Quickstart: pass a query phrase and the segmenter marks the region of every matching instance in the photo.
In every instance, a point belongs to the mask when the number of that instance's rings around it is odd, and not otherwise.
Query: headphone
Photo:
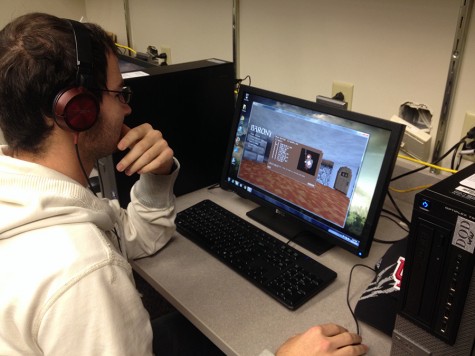
[[[73,20],[67,20],[71,26],[75,42],[77,71],[76,76],[76,85],[62,90],[57,94],[53,102],[52,110],[55,121],[61,128],[69,131],[78,132],[85,131],[94,125],[97,120],[100,106],[98,100],[95,95],[85,87],[91,81],[93,64],[92,47],[87,31],[83,24]]]

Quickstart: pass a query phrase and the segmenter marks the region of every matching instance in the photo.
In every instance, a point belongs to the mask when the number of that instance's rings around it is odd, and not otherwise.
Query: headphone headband
[[[78,86],[82,86],[90,83],[90,79],[93,75],[93,58],[91,40],[90,42],[89,36],[85,29],[83,24],[77,21],[73,20],[67,20],[71,27],[73,32],[75,44],[76,57],[77,73],[77,80]]]
[[[95,95],[85,88],[91,87],[93,75],[93,64],[92,45],[87,31],[84,25],[77,21],[66,19],[71,26],[74,37],[75,45],[77,73],[76,74],[76,86],[61,90],[56,96],[53,102],[53,115],[56,122],[61,128],[71,131],[83,131],[88,129],[93,126],[97,119],[99,112],[99,103]]]

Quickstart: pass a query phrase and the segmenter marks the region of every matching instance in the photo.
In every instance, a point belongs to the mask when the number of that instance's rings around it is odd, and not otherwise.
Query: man
[[[124,87],[118,64],[115,45],[100,27],[59,18],[45,14],[33,13],[14,20],[0,32],[0,127],[8,145],[0,147],[0,298],[0,355],[148,355],[152,353],[152,326],[135,288],[130,266],[127,260],[153,254],[167,243],[175,230],[174,222],[175,210],[172,189],[179,167],[171,149],[160,133],[147,124],[131,129],[123,124],[124,117],[132,112],[128,104],[132,90]],[[115,168],[127,175],[140,174],[140,178],[131,191],[131,202],[126,211],[120,208],[118,202],[98,198],[88,188],[88,177],[97,159],[109,155],[117,149],[128,152]],[[283,355],[338,351],[356,355],[367,351],[359,337],[336,325],[330,324],[313,328],[285,343],[279,352]],[[176,339],[186,346],[190,339],[184,339],[176,323],[172,332],[154,333],[153,345],[177,344]],[[170,323],[154,323],[166,331]],[[208,346],[198,337],[194,342]]]
[[[0,34],[0,127],[9,146],[2,148],[0,182],[0,255],[2,291],[0,295],[0,354],[110,355],[147,354],[151,349],[152,332],[148,316],[135,289],[127,258],[135,258],[152,254],[167,243],[174,231],[174,199],[172,188],[178,172],[172,151],[159,132],[146,125],[130,130],[123,125],[123,118],[132,111],[126,101],[128,93],[122,93],[123,83],[115,53],[115,45],[100,28],[92,25],[75,24],[75,29],[70,21],[39,14],[30,14],[9,24]],[[100,110],[92,127],[83,131],[73,112],[68,119],[54,114],[53,104],[63,90],[79,86],[77,75],[78,70],[74,34],[81,29],[91,38],[93,58],[91,78],[82,78],[99,104]],[[100,199],[87,189],[87,178],[98,158],[111,154],[116,149],[130,151],[116,167],[126,174],[140,173],[141,177],[131,193],[131,203],[126,211],[121,210],[117,202]],[[91,98],[78,96],[79,104]],[[77,125],[76,129],[64,124],[71,118],[71,126]]]

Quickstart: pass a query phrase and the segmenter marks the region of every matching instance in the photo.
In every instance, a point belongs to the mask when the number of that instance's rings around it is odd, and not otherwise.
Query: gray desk
[[[337,247],[321,256],[315,256],[298,246],[295,246],[338,273],[337,279],[328,287],[296,311],[289,311],[229,268],[176,232],[171,242],[162,250],[154,256],[133,262],[134,269],[178,310],[183,314],[228,355],[257,355],[266,348],[273,351],[289,337],[317,324],[332,322],[336,322],[352,331],[357,329],[346,304],[346,295],[350,270],[353,265],[362,263],[372,267],[388,248],[386,244],[374,243],[369,257],[361,259]],[[211,199],[237,214],[246,218],[245,213],[257,205],[218,188],[213,190],[203,189],[178,198],[176,207],[181,210],[205,198]],[[370,346],[369,355],[388,355],[390,351],[391,338],[379,331],[360,322],[360,330],[366,344]],[[350,302],[353,308],[360,296],[374,276],[373,272],[364,268],[359,268],[354,271],[350,292]],[[379,221],[376,237],[385,240],[398,239],[404,236],[404,232],[392,222],[384,218]],[[254,222],[265,230],[269,230]]]

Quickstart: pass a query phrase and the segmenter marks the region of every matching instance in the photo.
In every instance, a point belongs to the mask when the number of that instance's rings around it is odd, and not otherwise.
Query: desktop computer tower
[[[182,166],[175,185],[174,193],[178,196],[219,182],[221,174],[234,108],[235,73],[233,63],[215,59],[211,59],[164,66],[158,66],[125,56],[119,56],[119,62],[125,84],[131,87],[133,92],[131,102],[132,114],[125,119],[125,124],[132,127],[148,122],[156,129],[160,130]],[[130,199],[129,191],[139,176],[136,174],[130,177],[116,171],[114,167],[125,154],[118,152],[99,161],[98,166],[102,192],[105,197],[118,199],[122,207],[126,207]]]
[[[392,337],[391,356],[419,355],[475,355],[475,275],[474,271],[475,223],[475,164],[415,195],[410,234],[404,267],[399,309]]]

